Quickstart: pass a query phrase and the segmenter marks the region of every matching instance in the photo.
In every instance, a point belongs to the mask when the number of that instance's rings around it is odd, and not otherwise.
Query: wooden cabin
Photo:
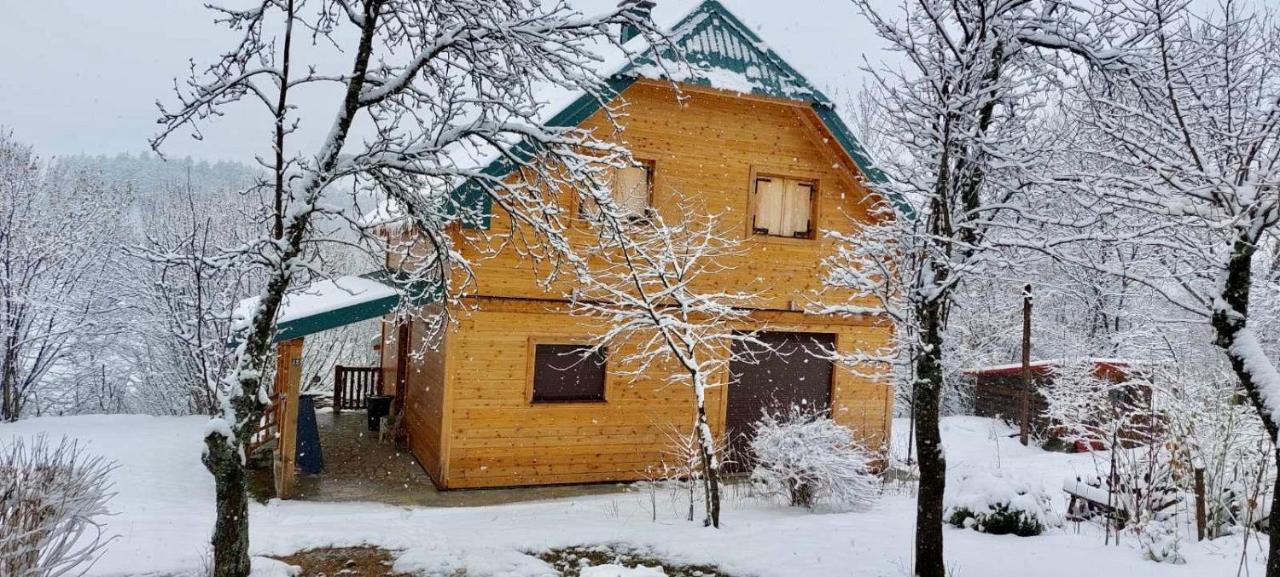
[[[826,98],[717,1],[703,2],[672,28],[671,41],[694,71],[677,82],[645,72],[659,67],[628,66],[608,80],[617,106],[625,112],[618,138],[639,162],[618,174],[620,205],[674,216],[678,197],[696,200],[695,209],[718,215],[724,233],[741,241],[743,247],[719,273],[698,278],[699,289],[735,288],[758,294],[743,325],[781,353],[752,363],[732,363],[708,394],[713,430],[728,439],[743,439],[769,405],[799,403],[825,410],[875,448],[888,440],[893,396],[888,378],[869,378],[874,368],[837,366],[819,354],[825,346],[842,352],[875,351],[891,343],[892,327],[882,315],[840,316],[808,313],[822,288],[823,260],[835,251],[830,232],[851,232],[857,221],[884,218],[881,200],[863,182],[883,178]],[[500,251],[486,239],[499,237],[513,225],[500,210],[450,232],[474,267],[474,279],[441,335],[417,321],[404,325],[387,316],[381,342],[384,389],[397,395],[410,449],[438,487],[453,489],[641,480],[652,477],[677,437],[690,431],[695,416],[692,387],[672,385],[660,369],[626,378],[628,342],[611,343],[588,363],[564,360],[594,343],[602,328],[569,311],[570,281],[544,288],[534,267],[512,251]],[[613,132],[595,98],[584,95],[554,116],[550,123]],[[388,254],[388,267],[395,270],[401,255]],[[567,199],[566,214],[580,214]],[[583,240],[593,232],[583,223]]]
[[[640,165],[618,176],[639,184],[640,194],[618,199],[638,210],[675,211],[676,194],[695,194],[706,210],[722,214],[723,227],[744,242],[745,251],[720,274],[701,279],[711,290],[722,284],[760,293],[747,329],[764,331],[762,339],[802,354],[732,365],[708,399],[714,429],[721,435],[744,436],[771,399],[830,408],[832,415],[874,445],[888,438],[892,397],[888,381],[863,378],[816,355],[823,344],[845,352],[878,349],[889,342],[892,328],[879,317],[847,318],[809,314],[801,310],[820,290],[823,258],[834,250],[827,232],[852,230],[852,219],[869,219],[877,202],[862,183],[874,168],[826,99],[718,2],[705,2],[673,28],[673,41],[695,67],[754,77],[749,88],[724,89],[698,75],[681,83],[679,97],[671,81],[625,70],[614,78],[617,104],[625,110],[621,137]],[[423,345],[420,335],[426,327],[384,325],[384,382],[400,384],[410,448],[438,486],[448,489],[634,480],[647,478],[670,446],[672,431],[687,431],[694,421],[692,389],[668,384],[664,373],[624,379],[617,372],[628,363],[626,343],[611,344],[596,362],[565,362],[566,354],[594,343],[592,321],[568,314],[569,285],[543,290],[532,267],[511,251],[486,258],[484,234],[460,228],[460,246],[477,267],[462,308],[439,342]],[[570,106],[568,122],[599,131],[611,130],[602,113],[586,96]],[[511,225],[500,212],[492,214],[487,232],[500,233]]]

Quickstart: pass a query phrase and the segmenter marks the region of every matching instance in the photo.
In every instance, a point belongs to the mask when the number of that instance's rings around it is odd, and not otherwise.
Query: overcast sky
[[[0,0],[0,124],[44,156],[136,152],[147,149],[147,138],[155,133],[156,99],[172,102],[173,78],[185,76],[190,59],[204,64],[235,39],[212,22],[212,15],[195,0]],[[863,53],[878,59],[882,46],[848,1],[835,0],[723,0],[772,47],[829,93],[838,93],[841,87],[856,87],[864,76],[859,70]],[[206,127],[204,141],[183,137],[171,140],[164,149],[167,154],[208,159],[250,160],[267,146],[269,127],[258,113],[240,109]],[[659,21],[689,7],[691,0],[659,0]],[[592,12],[614,4],[617,0],[573,0],[585,10]],[[319,139],[320,129],[304,125],[301,141]],[[329,101],[316,98],[317,108]]]

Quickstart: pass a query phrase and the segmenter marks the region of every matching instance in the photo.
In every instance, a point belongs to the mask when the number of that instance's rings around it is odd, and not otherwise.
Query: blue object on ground
[[[299,395],[296,447],[298,468],[305,474],[313,475],[323,472],[324,468],[323,454],[319,436],[315,410],[315,395]]]

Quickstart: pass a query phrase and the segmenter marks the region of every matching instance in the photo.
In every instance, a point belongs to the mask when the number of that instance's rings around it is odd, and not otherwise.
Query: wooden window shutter
[[[757,178],[756,183],[755,213],[753,217],[753,229],[757,234],[780,235],[783,224],[784,200],[784,180],[774,178]]]
[[[786,207],[786,216],[788,221],[784,235],[809,239],[812,226],[812,214],[814,186],[809,182],[787,181]]]
[[[650,206],[651,180],[649,167],[644,165],[619,169],[615,172],[614,181],[614,198],[623,212],[629,215],[641,217],[645,216]]]

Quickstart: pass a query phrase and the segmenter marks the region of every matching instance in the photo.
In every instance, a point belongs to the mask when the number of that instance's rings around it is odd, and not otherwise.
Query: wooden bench
[[[1144,481],[1139,486],[1131,487],[1120,484],[1113,488],[1104,481],[1099,481],[1097,485],[1092,484],[1077,476],[1064,479],[1063,490],[1069,497],[1066,518],[1071,521],[1083,521],[1102,513],[1123,526],[1132,516],[1131,505],[1138,500],[1152,497],[1143,495],[1152,491]],[[1153,489],[1160,494],[1159,500],[1153,508],[1157,513],[1175,505],[1179,498],[1176,489],[1169,487]]]

